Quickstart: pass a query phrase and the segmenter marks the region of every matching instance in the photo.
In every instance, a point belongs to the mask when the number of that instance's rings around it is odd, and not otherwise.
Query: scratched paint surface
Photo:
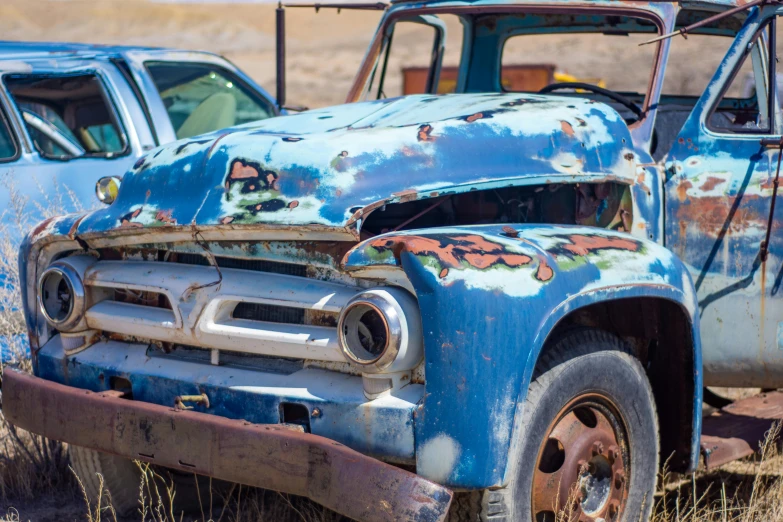
[[[586,175],[632,181],[636,172],[626,156],[631,150],[631,138],[625,123],[615,111],[605,105],[586,100],[513,94],[446,95],[442,96],[417,96],[334,107],[247,125],[226,134],[207,136],[163,147],[141,159],[125,177],[117,201],[112,206],[92,213],[79,225],[79,234],[126,228],[228,224],[317,225],[342,228],[356,223],[362,216],[354,212],[374,203],[424,197],[443,190],[464,191],[479,185],[504,185],[530,183],[525,179],[567,180]]]
[[[667,159],[667,171],[670,177],[666,184],[666,244],[688,264],[698,295],[702,329],[705,382],[718,386],[753,386],[778,387],[783,369],[783,351],[777,334],[783,309],[783,299],[779,292],[783,273],[781,269],[783,257],[783,208],[777,206],[773,219],[769,258],[764,263],[760,256],[760,245],[766,235],[778,152],[761,147],[762,133],[726,134],[710,130],[707,121],[711,109],[721,96],[721,89],[729,80],[761,22],[761,13],[754,10],[680,133]]]
[[[413,427],[413,412],[424,391],[423,385],[409,385],[396,395],[369,402],[364,398],[360,377],[314,369],[298,369],[292,372],[265,372],[227,366],[208,366],[188,361],[151,356],[147,346],[108,341],[82,353],[66,358],[59,343],[50,343],[39,354],[39,373],[56,382],[98,392],[108,390],[113,377],[127,378],[131,383],[135,400],[170,406],[174,396],[207,393],[210,399],[210,407],[196,406],[199,411],[261,424],[276,424],[280,422],[280,403],[287,402],[305,405],[310,411],[318,407],[319,415],[310,419],[312,433],[331,438],[369,455],[389,458],[402,462],[411,462],[414,456]]]
[[[344,261],[348,271],[370,266],[400,266],[414,285],[422,310],[425,333],[425,370],[427,377],[427,393],[417,414],[416,439],[419,472],[437,481],[461,487],[481,487],[502,481],[517,405],[523,402],[539,350],[549,328],[573,309],[603,300],[647,295],[672,300],[693,314],[697,308],[688,271],[673,253],[659,245],[624,234],[585,227],[513,225],[518,238],[508,237],[508,227],[487,226],[429,229],[385,235],[365,241],[348,253]],[[457,455],[448,469],[428,452],[446,450]],[[698,318],[694,317],[694,341],[698,347]],[[470,410],[470,423],[454,412]],[[473,407],[476,395],[481,397],[482,408]]]

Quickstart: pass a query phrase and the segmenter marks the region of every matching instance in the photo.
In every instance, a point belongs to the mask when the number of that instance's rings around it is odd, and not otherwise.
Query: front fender
[[[343,262],[346,270],[372,277],[372,273],[388,275],[402,269],[419,300],[424,328],[426,393],[415,418],[417,472],[429,479],[457,488],[484,488],[506,484],[510,452],[522,433],[516,423],[518,405],[523,405],[537,359],[551,331],[560,320],[575,309],[602,301],[636,297],[658,297],[678,303],[690,316],[693,334],[695,390],[701,390],[701,358],[695,295],[687,268],[670,252],[660,245],[622,233],[589,227],[534,225],[492,225],[418,230],[385,234],[365,241],[347,253]],[[700,414],[694,415],[694,443],[698,445]],[[694,408],[700,408],[700,398],[695,397]]]

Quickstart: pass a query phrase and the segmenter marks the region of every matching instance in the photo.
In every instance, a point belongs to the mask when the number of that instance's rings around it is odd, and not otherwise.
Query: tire
[[[128,516],[140,507],[139,500],[139,491],[141,480],[141,471],[133,461],[87,448],[72,445],[69,447],[72,467],[91,501],[95,501],[101,492],[101,480],[98,475],[103,477],[104,496],[107,489],[109,493],[111,504],[120,516]]]
[[[606,332],[589,329],[576,329],[566,333],[543,353],[535,370],[519,424],[524,427],[524,439],[518,442],[510,483],[503,489],[457,494],[450,512],[450,522],[554,522],[556,511],[582,514],[581,520],[604,520],[608,522],[636,522],[648,520],[652,510],[659,463],[658,421],[651,387],[641,364],[622,340]],[[575,487],[579,479],[584,488]],[[585,497],[576,498],[580,491]]]
[[[104,499],[108,490],[112,506],[119,516],[125,517],[137,514],[141,507],[140,501],[141,471],[137,464],[131,460],[82,447],[70,445],[71,464],[91,501],[95,501],[100,494],[101,480],[98,475],[103,477]],[[187,473],[182,473],[153,465],[152,469],[164,479],[156,484],[162,497],[166,497],[166,487],[173,484],[175,491],[173,511],[176,515],[183,511],[192,512],[201,511],[200,498],[205,510],[212,501],[213,506],[221,506],[224,493],[229,492],[229,483]],[[158,499],[145,498],[147,504],[157,505]],[[145,492],[145,496],[154,495],[154,486]],[[162,499],[163,504],[169,509],[167,497]]]

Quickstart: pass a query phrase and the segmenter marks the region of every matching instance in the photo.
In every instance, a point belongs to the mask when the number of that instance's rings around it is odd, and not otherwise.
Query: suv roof
[[[6,59],[23,57],[40,58],[41,56],[66,55],[73,57],[88,56],[93,57],[97,55],[104,56],[115,56],[128,51],[142,50],[151,51],[164,51],[170,49],[141,46],[118,46],[94,44],[50,42],[32,42],[0,41],[0,59]]]
[[[527,4],[565,4],[594,5],[604,7],[613,5],[616,6],[624,3],[629,5],[638,4],[679,4],[684,7],[693,8],[709,8],[715,10],[721,10],[741,6],[747,4],[749,0],[635,0],[625,0],[621,2],[612,2],[605,0],[542,0],[536,1],[526,0],[522,0],[508,4],[499,2],[496,0],[468,0],[468,4],[505,5],[513,5],[514,3]],[[394,4],[401,4],[415,1],[417,0],[390,0]],[[430,0],[425,3],[437,3],[450,0]]]

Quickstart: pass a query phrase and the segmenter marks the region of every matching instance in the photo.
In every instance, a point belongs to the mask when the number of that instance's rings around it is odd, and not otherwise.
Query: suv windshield
[[[181,139],[274,116],[274,110],[266,101],[256,94],[232,73],[222,68],[208,64],[177,62],[147,62],[146,66],[156,85],[165,105],[170,120],[175,130],[177,138]]]

